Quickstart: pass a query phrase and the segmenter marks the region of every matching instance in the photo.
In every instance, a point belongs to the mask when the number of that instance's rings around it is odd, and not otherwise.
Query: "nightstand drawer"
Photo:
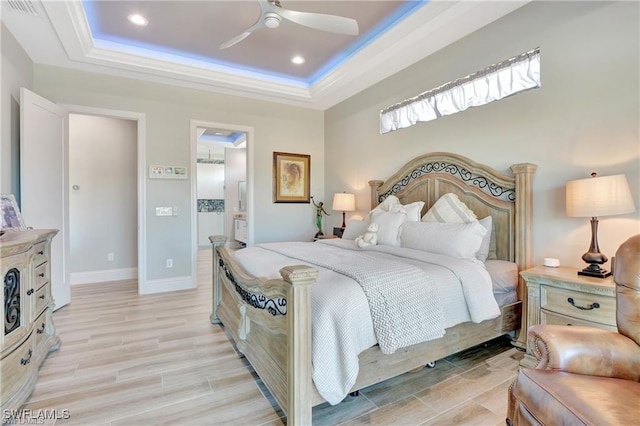
[[[540,313],[540,324],[564,325],[577,326],[583,326],[599,328],[604,329],[611,331],[617,332],[617,327],[603,324],[595,322],[582,320],[572,317],[570,317],[543,310]]]
[[[591,321],[615,327],[615,320],[612,323],[611,318],[615,319],[616,311],[616,302],[614,298],[599,294],[587,293],[542,285],[540,287],[541,305],[541,309],[570,317],[587,321]]]

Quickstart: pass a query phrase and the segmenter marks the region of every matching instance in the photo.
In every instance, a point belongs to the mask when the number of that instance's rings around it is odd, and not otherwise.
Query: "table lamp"
[[[596,173],[592,173],[590,178],[576,180],[567,182],[566,187],[566,212],[569,217],[591,217],[591,242],[588,251],[581,257],[589,265],[577,274],[600,278],[605,278],[613,274],[599,267],[609,259],[599,250],[597,236],[598,216],[605,216],[627,214],[636,211],[625,174],[601,177],[597,177]]]
[[[335,193],[334,195],[332,209],[338,211],[342,211],[342,222],[341,229],[345,229],[346,226],[345,221],[345,211],[355,211],[355,196],[356,195],[344,192],[342,193]]]

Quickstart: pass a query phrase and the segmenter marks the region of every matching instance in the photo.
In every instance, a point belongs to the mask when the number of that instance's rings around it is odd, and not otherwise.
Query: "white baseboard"
[[[139,285],[139,294],[149,294],[166,292],[196,288],[197,284],[195,278],[190,276],[186,276],[184,277],[167,278],[165,279],[149,280],[142,285]]]
[[[97,283],[111,281],[116,281],[133,279],[137,279],[138,275],[138,268],[129,268],[106,270],[70,273],[70,285]]]

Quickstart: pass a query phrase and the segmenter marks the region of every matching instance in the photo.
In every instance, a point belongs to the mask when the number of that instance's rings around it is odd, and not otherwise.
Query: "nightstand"
[[[550,324],[576,326],[588,326],[617,331],[616,324],[616,295],[615,283],[612,277],[601,279],[577,275],[577,269],[566,267],[552,268],[540,266],[520,272],[526,283],[528,295],[527,316],[525,329],[534,324]],[[535,365],[535,359],[532,354],[531,348],[527,347],[527,354],[520,365],[530,367]]]
[[[316,237],[313,238],[313,241],[316,241],[320,239],[332,239],[339,238],[338,236],[334,235],[330,235],[324,234],[326,235],[323,235]]]

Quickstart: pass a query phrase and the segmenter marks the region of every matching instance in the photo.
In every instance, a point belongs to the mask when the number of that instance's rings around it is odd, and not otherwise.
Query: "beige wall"
[[[195,175],[190,163],[190,120],[227,123],[252,127],[255,135],[252,147],[254,159],[254,242],[281,240],[310,240],[314,233],[313,208],[308,204],[273,204],[271,197],[272,152],[277,151],[310,154],[312,159],[311,176],[311,194],[324,194],[323,113],[317,111],[175,87],[124,78],[108,76],[41,65],[34,65],[34,91],[54,102],[142,113],[146,115],[146,164],[184,166],[188,168],[189,180],[146,180],[147,262],[147,276],[150,281],[191,275],[191,261],[191,181]],[[177,206],[180,213],[170,223],[154,215],[156,206]],[[165,263],[166,258],[173,258],[173,269],[167,269]]]
[[[33,88],[33,63],[2,22],[1,26],[1,60],[0,64],[1,86],[1,94],[0,107],[1,113],[0,178],[0,192],[4,194],[13,193],[19,201],[19,188],[20,184],[19,177],[19,137],[20,127],[19,112],[20,87]]]
[[[593,170],[602,175],[626,173],[635,199],[636,209],[640,209],[639,76],[639,7],[637,2],[534,2],[524,7],[332,108],[325,112],[325,157],[331,160],[326,162],[325,199],[342,190],[355,192],[360,216],[369,209],[368,179],[384,179],[412,158],[426,152],[447,151],[461,154],[505,172],[513,163],[530,162],[539,166],[534,182],[534,262],[541,263],[543,257],[557,257],[563,265],[583,266],[580,256],[588,249],[590,234],[588,218],[567,218],[564,207],[564,184],[569,180],[588,177]],[[541,48],[542,88],[524,93],[481,107],[384,135],[379,134],[379,111],[397,102],[538,46]],[[640,233],[639,212],[621,217],[601,218],[599,231],[600,249],[611,257],[620,243],[633,234]],[[330,223],[339,224],[339,214],[329,217]]]

